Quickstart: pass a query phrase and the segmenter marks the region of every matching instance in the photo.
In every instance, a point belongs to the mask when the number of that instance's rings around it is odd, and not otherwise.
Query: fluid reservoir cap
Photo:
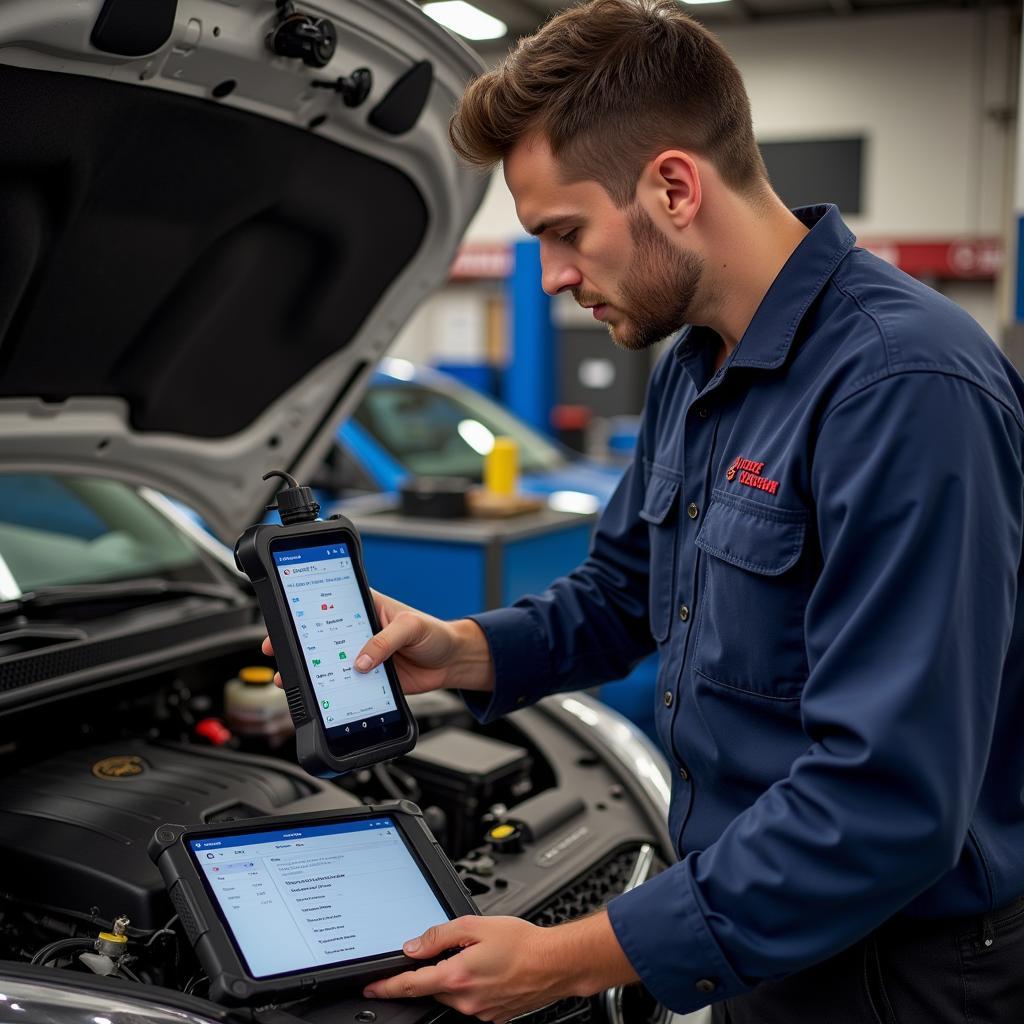
[[[518,826],[506,823],[493,826],[487,833],[486,839],[494,850],[510,853],[517,853],[522,851],[522,832]]]
[[[113,959],[121,956],[126,949],[128,940],[126,935],[109,932],[100,932],[95,947],[95,951],[102,956]]]
[[[273,682],[274,676],[274,670],[266,666],[249,666],[241,669],[238,674],[238,678],[243,682],[250,685],[264,685]]]

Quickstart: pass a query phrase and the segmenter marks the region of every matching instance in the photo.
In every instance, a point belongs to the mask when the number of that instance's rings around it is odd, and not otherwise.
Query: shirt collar
[[[855,243],[855,237],[843,221],[836,205],[823,204],[798,208],[792,211],[810,230],[791,255],[769,288],[727,365],[772,369],[781,365],[786,358],[796,332],[808,309]],[[686,362],[708,347],[708,334],[719,337],[707,328],[693,327],[684,333],[674,351],[679,362]]]

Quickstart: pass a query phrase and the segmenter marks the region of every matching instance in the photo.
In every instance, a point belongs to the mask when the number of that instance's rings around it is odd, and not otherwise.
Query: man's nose
[[[564,260],[560,260],[549,254],[545,254],[543,247],[541,251],[542,273],[542,288],[548,295],[553,296],[563,291],[579,287],[582,283],[582,276],[572,263]]]

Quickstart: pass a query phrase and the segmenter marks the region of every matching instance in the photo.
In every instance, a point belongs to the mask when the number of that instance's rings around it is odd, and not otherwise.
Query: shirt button
[[[709,411],[707,407],[700,407],[698,410],[698,416],[703,419],[707,419],[709,416]]]
[[[695,986],[698,991],[702,993],[709,993],[714,992],[717,987],[715,980],[706,978],[702,978],[697,981]]]
[[[699,514],[699,510],[698,506],[694,503],[690,503],[687,508],[688,516],[692,519],[696,519]]]
[[[682,622],[687,622],[690,616],[690,611],[688,607],[684,604],[682,604],[679,609],[679,617]]]
[[[671,707],[673,702],[673,695],[671,691],[665,691],[663,695],[663,701],[666,708]]]
[[[684,766],[680,766],[678,770],[679,777],[685,782],[689,781],[690,776],[688,771]]]

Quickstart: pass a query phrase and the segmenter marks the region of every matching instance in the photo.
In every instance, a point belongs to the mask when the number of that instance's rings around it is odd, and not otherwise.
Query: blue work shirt
[[[675,768],[669,825],[681,861],[609,905],[610,921],[626,955],[655,997],[679,1012],[736,994],[834,955],[898,913],[926,918],[974,914],[1005,905],[1024,893],[1024,636],[1020,581],[1024,508],[1024,383],[982,329],[959,307],[860,248],[833,206],[796,210],[810,230],[771,286],[739,344],[720,370],[713,369],[720,339],[706,327],[685,330],[653,374],[634,462],[602,516],[586,563],[542,594],[476,617],[487,637],[497,670],[494,697],[476,711],[490,719],[547,694],[619,677],[657,645],[661,659],[657,698],[657,733]]]

